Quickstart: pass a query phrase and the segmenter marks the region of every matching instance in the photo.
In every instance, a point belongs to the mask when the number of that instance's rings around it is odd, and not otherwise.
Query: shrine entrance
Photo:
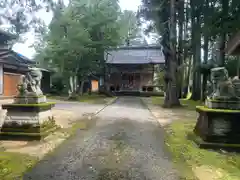
[[[121,83],[122,81],[121,90],[132,90],[136,91],[134,90],[138,91],[140,87],[139,88],[140,84],[140,74],[138,73],[125,73],[123,74],[122,75]]]

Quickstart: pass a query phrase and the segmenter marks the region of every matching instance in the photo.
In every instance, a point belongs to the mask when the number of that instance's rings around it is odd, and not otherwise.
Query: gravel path
[[[57,103],[56,104],[53,110],[57,109],[58,110],[64,110],[74,112],[77,116],[77,117],[81,118],[82,116],[95,114],[98,111],[103,108],[104,108],[105,104],[92,104],[81,102],[62,101],[61,101],[55,100],[53,101]]]
[[[121,97],[116,102],[99,113],[97,117],[98,119],[96,125],[85,133],[78,131],[77,134],[67,141],[60,147],[56,151],[54,154],[47,157],[39,163],[28,173],[24,176],[24,180],[98,180],[177,180],[178,178],[168,158],[168,156],[164,150],[162,129],[158,125],[150,113],[141,102],[140,98],[132,97]]]

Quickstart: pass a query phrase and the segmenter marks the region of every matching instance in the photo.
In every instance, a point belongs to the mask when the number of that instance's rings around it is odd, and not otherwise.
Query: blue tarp
[[[36,63],[34,61],[21,54],[17,52],[13,51],[21,60],[22,58],[23,63],[28,63],[26,64],[31,63],[29,64]]]
[[[23,55],[14,51],[16,54],[22,58],[26,59],[27,60],[32,61],[30,59]]]

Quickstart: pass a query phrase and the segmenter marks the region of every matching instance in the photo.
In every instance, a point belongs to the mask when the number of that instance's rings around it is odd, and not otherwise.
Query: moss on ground
[[[52,119],[50,119],[46,121],[45,121],[39,126],[43,129],[49,129],[57,126],[58,128],[60,127],[56,125],[56,122],[53,117]]]
[[[69,128],[63,129],[63,131],[65,131],[70,134],[70,136],[75,134],[78,130],[88,130],[94,126],[95,126],[96,122],[97,119],[89,119],[85,118],[87,119],[82,119],[78,121],[74,122],[74,124]]]
[[[204,149],[200,149],[192,140],[188,139],[188,136],[192,134],[193,129],[195,125],[195,121],[189,121],[182,122],[177,121],[166,127],[166,137],[165,141],[168,148],[172,154],[174,162],[181,173],[183,179],[189,180],[196,179],[194,174],[192,170],[196,167],[201,167],[205,166],[207,167],[211,167],[216,170],[221,170],[222,174],[221,178],[216,178],[223,180],[233,180],[240,179],[240,155],[236,153],[229,153],[222,151],[217,152],[217,151],[208,150]],[[213,170],[212,174],[215,172]],[[208,177],[205,178],[208,179]]]
[[[198,106],[202,104],[202,102],[198,101],[188,100],[184,99],[180,99],[180,102],[182,106],[178,108],[181,108],[191,110],[196,110],[196,106]],[[164,97],[152,97],[152,104],[157,105],[158,105],[162,106],[164,103]]]
[[[35,165],[35,163],[39,160],[35,157],[33,157],[28,155],[17,153],[13,153],[1,151],[0,154],[0,179],[2,180],[6,180],[21,179],[22,176],[24,172],[25,172]]]

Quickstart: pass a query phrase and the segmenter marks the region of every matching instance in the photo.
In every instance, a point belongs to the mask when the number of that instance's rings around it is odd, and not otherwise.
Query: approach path
[[[151,114],[138,97],[120,97],[115,103],[107,107],[97,115],[96,125],[83,134],[79,131],[56,150],[53,154],[48,156],[41,161],[29,172],[24,176],[23,180],[111,180],[177,180],[178,178],[171,162],[168,157],[168,155],[164,150],[163,133],[161,128],[154,119]]]

